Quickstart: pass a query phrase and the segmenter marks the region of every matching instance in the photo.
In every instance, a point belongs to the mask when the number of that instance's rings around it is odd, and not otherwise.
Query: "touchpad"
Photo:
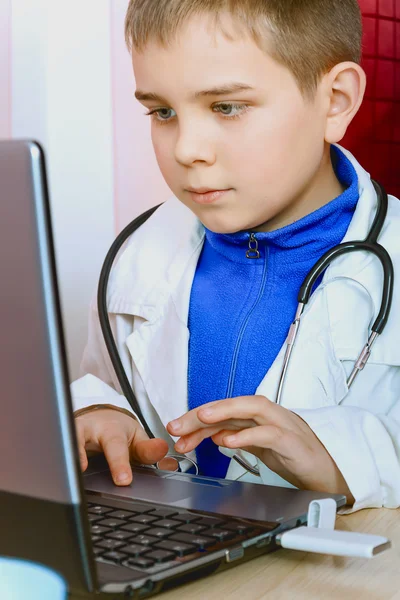
[[[113,481],[106,461],[103,456],[96,456],[90,460],[88,468],[84,475],[84,486],[87,491],[101,493],[116,497],[150,501],[151,502],[170,504],[184,508],[191,508],[204,509],[205,496],[208,500],[207,504],[212,504],[214,509],[218,506],[233,482],[228,480],[221,480],[184,474],[171,473],[154,469],[138,468],[133,467],[133,482],[128,486],[116,486]]]
[[[187,490],[179,487],[181,486],[164,485],[165,479],[170,474],[166,472],[154,469],[144,469],[132,467],[133,473],[133,482],[128,486],[116,486],[112,479],[107,462],[104,455],[98,455],[90,458],[88,468],[84,474],[84,486],[87,491],[95,491],[115,496],[133,499],[139,499],[157,502],[167,502],[169,503],[184,499],[188,496]]]
[[[156,472],[140,472],[140,470],[134,470],[132,483],[128,486],[116,486],[113,481],[110,473],[107,469],[106,471],[95,473],[84,478],[84,486],[86,491],[99,492],[121,498],[137,499],[170,504],[181,500],[185,500],[190,492],[185,485],[179,485],[168,484],[168,479],[161,476]]]

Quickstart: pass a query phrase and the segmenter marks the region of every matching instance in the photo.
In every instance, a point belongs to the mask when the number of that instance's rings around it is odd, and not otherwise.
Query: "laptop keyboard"
[[[88,503],[88,515],[91,527],[93,547],[96,560],[134,568],[153,571],[198,557],[200,553],[217,551],[226,546],[231,546],[244,540],[268,532],[267,528],[241,520],[216,517],[148,503],[139,503],[131,501],[128,509],[117,509],[104,504]]]

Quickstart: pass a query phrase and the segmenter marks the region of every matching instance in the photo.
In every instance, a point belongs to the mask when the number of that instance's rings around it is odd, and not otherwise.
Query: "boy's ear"
[[[349,125],[357,113],[360,107],[364,97],[366,86],[366,75],[364,71],[358,64],[351,62],[343,62],[335,66],[325,77],[325,89],[328,108],[326,121],[325,138],[326,142],[331,143],[337,143],[341,141],[345,134]]]

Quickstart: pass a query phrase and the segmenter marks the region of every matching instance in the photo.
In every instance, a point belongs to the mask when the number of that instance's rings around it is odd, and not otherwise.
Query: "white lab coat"
[[[369,363],[349,391],[345,380],[367,339],[369,324],[380,308],[383,276],[379,261],[370,254],[358,251],[339,258],[327,269],[321,285],[313,295],[305,311],[283,391],[282,405],[300,415],[310,426],[338,465],[355,499],[353,510],[369,507],[399,507],[400,499],[400,275],[395,278],[393,309],[386,329],[374,345]],[[173,450],[173,441],[163,426],[188,411],[187,373],[189,333],[187,323],[191,286],[204,239],[204,228],[195,215],[175,198],[171,198],[129,239],[121,251],[110,277],[108,303],[111,323],[123,364],[149,426],[155,435],[166,439]],[[81,367],[83,376],[71,385],[75,410],[93,404],[110,403],[130,410],[129,404],[122,395],[103,341],[94,297],[90,310],[88,341]],[[350,153],[342,149],[355,166],[359,179],[360,199],[344,241],[365,239],[376,213],[377,197],[370,178]],[[379,241],[391,255],[396,275],[400,273],[400,201],[389,196],[389,212]],[[274,485],[290,485],[266,467],[261,461],[246,452],[246,458],[261,469],[261,479],[248,473],[232,460],[227,474],[228,478]],[[258,393],[274,401],[284,352],[283,348],[257,389]]]

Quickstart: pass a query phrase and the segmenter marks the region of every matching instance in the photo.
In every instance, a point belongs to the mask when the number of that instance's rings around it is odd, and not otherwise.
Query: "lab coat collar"
[[[359,199],[356,209],[343,242],[354,240],[362,240],[368,235],[374,219],[377,207],[377,196],[369,173],[363,168],[349,151],[342,147],[338,146],[345,155],[351,162],[356,171],[358,177]]]

